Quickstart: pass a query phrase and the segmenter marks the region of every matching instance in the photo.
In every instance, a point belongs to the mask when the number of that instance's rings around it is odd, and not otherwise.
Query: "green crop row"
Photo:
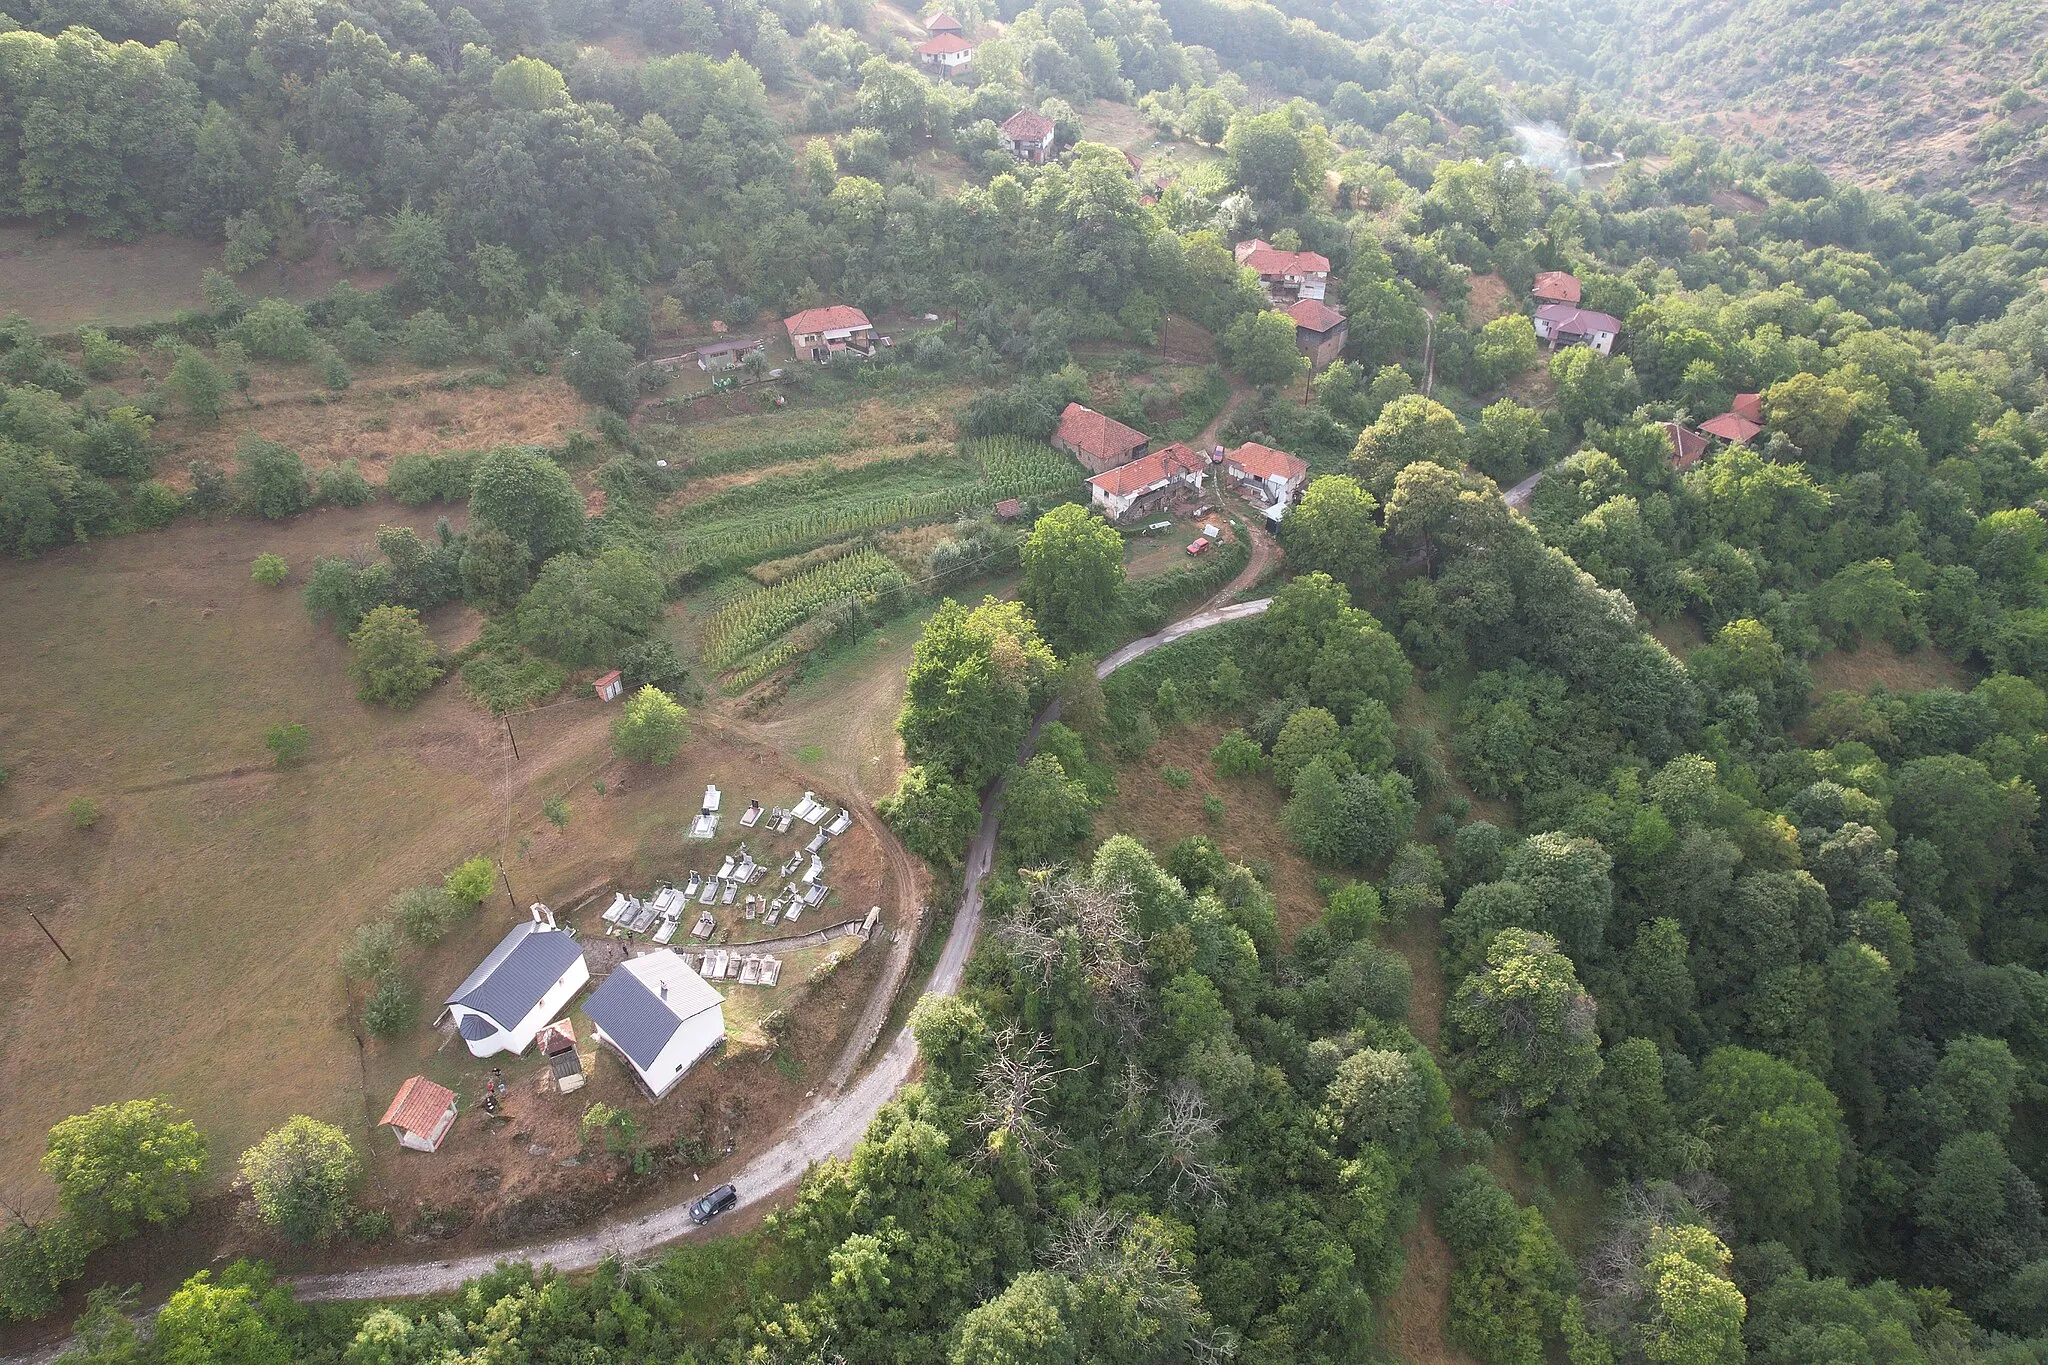
[[[893,563],[871,548],[808,571],[776,586],[749,595],[711,617],[706,630],[704,657],[713,668],[726,668],[834,604],[870,591],[882,578],[897,571]]]

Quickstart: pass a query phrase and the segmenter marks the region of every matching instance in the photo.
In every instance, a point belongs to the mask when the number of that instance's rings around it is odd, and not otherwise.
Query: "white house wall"
[[[555,1019],[567,1003],[589,981],[589,970],[586,962],[579,957],[530,1012],[511,1029],[502,1029],[479,1041],[464,1041],[474,1056],[481,1058],[504,1052],[520,1054],[529,1046],[540,1029]],[[478,1013],[465,1006],[457,1005],[450,1009],[459,1024],[462,1017]]]
[[[684,1022],[648,1070],[640,1073],[657,1100],[666,1095],[699,1059],[718,1045],[725,1036],[722,1009],[714,1007]]]

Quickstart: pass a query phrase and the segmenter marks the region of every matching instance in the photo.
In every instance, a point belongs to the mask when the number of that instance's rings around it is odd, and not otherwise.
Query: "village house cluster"
[[[1258,238],[1235,243],[1234,256],[1239,265],[1256,273],[1270,303],[1295,322],[1297,348],[1310,359],[1315,370],[1322,369],[1340,357],[1348,336],[1348,324],[1343,312],[1326,302],[1331,264],[1326,257],[1317,252],[1281,250]]]
[[[1150,437],[1106,415],[1072,402],[1063,411],[1050,443],[1072,455],[1092,473],[1087,483],[1091,503],[1113,523],[1198,498],[1211,475],[1220,467],[1222,478],[1260,509],[1269,522],[1277,524],[1306,488],[1310,471],[1305,460],[1249,442],[1226,455],[1220,446],[1205,455],[1178,441],[1147,453]]]
[[[663,881],[646,898],[619,891],[601,917],[606,937],[624,940],[599,961],[616,960],[579,1007],[595,1044],[615,1052],[649,1100],[659,1101],[726,1039],[725,998],[711,982],[772,989],[780,982],[784,953],[848,936],[865,941],[879,926],[879,906],[860,919],[754,940],[755,929],[793,923],[828,900],[824,855],[831,841],[852,829],[853,815],[806,792],[793,806],[768,809],[752,800],[737,823],[751,835],[711,873],[692,871],[682,887]],[[585,1084],[584,1063],[568,1008],[594,977],[583,940],[544,904],[536,903],[446,998],[444,1016],[473,1056],[482,1059],[539,1048],[556,1091],[570,1093]],[[458,1105],[454,1091],[417,1075],[404,1082],[381,1120],[406,1148],[432,1152],[439,1147],[454,1123]],[[687,827],[685,842],[715,839],[722,819],[723,794],[712,785]],[[749,842],[793,834],[804,841],[773,867],[750,852]],[[682,951],[669,946],[688,919],[688,936],[703,944]],[[782,888],[753,892],[773,875]],[[488,1106],[503,1085],[494,1074]]]

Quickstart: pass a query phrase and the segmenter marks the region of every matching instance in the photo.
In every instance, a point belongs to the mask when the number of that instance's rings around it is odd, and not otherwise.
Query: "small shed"
[[[566,1018],[549,1024],[536,1038],[541,1053],[548,1063],[553,1081],[559,1093],[567,1094],[582,1088],[585,1082],[581,1059],[576,1049],[573,1027]]]
[[[415,1150],[431,1152],[436,1150],[452,1126],[457,1114],[457,1097],[453,1091],[416,1074],[404,1082],[380,1121],[380,1125],[392,1127],[402,1146]]]
[[[612,701],[618,699],[624,690],[621,671],[614,670],[595,679],[593,685],[599,700]]]
[[[994,505],[993,511],[998,520],[1005,522],[1016,520],[1022,514],[1022,504],[1021,500],[1013,498],[998,500]]]

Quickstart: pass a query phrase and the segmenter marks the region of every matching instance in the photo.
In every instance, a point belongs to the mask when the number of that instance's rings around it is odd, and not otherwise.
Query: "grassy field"
[[[351,695],[339,640],[306,617],[294,582],[274,591],[249,582],[248,563],[259,550],[280,552],[298,568],[367,540],[381,521],[428,526],[434,515],[383,504],[278,523],[188,523],[0,568],[0,696],[0,761],[12,774],[0,795],[0,840],[9,869],[0,959],[19,966],[0,1011],[0,1193],[25,1209],[48,1208],[48,1186],[35,1170],[48,1124],[99,1102],[161,1092],[174,1098],[213,1136],[216,1175],[271,1124],[300,1111],[361,1127],[398,1079],[440,1052],[430,1033],[360,1052],[349,1032],[336,958],[340,943],[403,886],[438,877],[453,862],[481,850],[504,860],[519,898],[561,900],[611,875],[637,886],[683,866],[677,823],[710,780],[790,799],[812,782],[769,747],[728,744],[702,728],[675,768],[621,770],[607,758],[608,707],[578,702],[515,718],[522,758],[515,764],[500,726],[445,687],[403,714],[364,707]],[[513,912],[499,896],[415,966],[425,996],[438,1000],[502,932]],[[301,767],[273,772],[262,734],[280,720],[307,724],[313,751]],[[458,606],[430,620],[439,638],[457,639],[475,625]],[[571,824],[559,833],[541,819],[541,801],[560,793],[571,801]],[[79,796],[96,800],[103,815],[91,829],[74,829],[67,808]],[[28,919],[36,910],[72,955],[67,966]],[[825,1054],[831,1029],[820,1027],[812,1047]],[[856,972],[834,989],[858,992]]]
[[[32,226],[0,226],[0,313],[21,313],[45,331],[69,330],[83,324],[121,325],[158,321],[204,307],[200,284],[205,270],[220,267],[223,245],[155,234],[134,243],[101,242],[75,230],[42,237]],[[389,278],[380,271],[344,272],[326,251],[304,262],[260,265],[238,283],[253,298],[277,294],[299,299],[317,296],[346,276],[366,288],[376,288]]]

